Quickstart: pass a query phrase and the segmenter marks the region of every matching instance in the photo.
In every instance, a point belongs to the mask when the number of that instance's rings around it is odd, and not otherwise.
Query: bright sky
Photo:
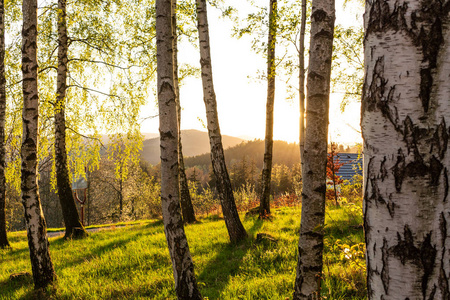
[[[213,76],[218,105],[219,119],[222,134],[253,139],[257,138],[264,139],[265,133],[265,112],[267,83],[249,79],[248,76],[255,76],[258,69],[265,70],[265,59],[251,50],[250,43],[250,38],[236,39],[231,37],[232,22],[219,18],[219,12],[209,7],[208,15],[210,34]],[[330,101],[330,111],[329,140],[350,145],[361,141],[361,136],[358,132],[360,121],[360,103],[351,103],[343,114],[339,108],[342,95],[332,94]],[[294,100],[286,100],[286,94],[283,82],[279,80],[276,87],[276,92],[274,116],[274,139],[292,142],[298,142],[299,114],[298,95]],[[201,78],[191,78],[186,80],[181,88],[182,122],[182,129],[194,129],[206,131],[199,119],[206,121],[205,107],[203,101]],[[180,60],[195,65],[199,65],[199,55],[197,50],[188,45],[183,45],[179,50]],[[346,24],[350,22],[362,22],[362,18],[358,20],[352,14],[342,10],[342,0],[337,0],[337,23]],[[147,120],[142,123],[142,132],[158,132],[159,122],[156,118]],[[157,114],[156,104],[152,98],[142,112],[143,117]],[[240,13],[245,12],[246,1],[238,0],[226,1],[237,8]]]

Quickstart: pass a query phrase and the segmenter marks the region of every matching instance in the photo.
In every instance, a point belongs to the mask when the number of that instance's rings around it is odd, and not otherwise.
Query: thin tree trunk
[[[5,19],[4,0],[0,0],[0,248],[5,248],[10,246],[7,238],[6,225],[6,180],[5,173],[6,161],[5,128],[6,106],[6,89],[5,66],[5,52],[6,54],[5,45]]]
[[[179,197],[178,164],[178,133],[176,105],[176,97],[174,87],[173,45],[172,16],[172,0],[156,0],[156,7],[157,62],[157,79],[159,110],[161,154],[161,196],[164,227],[170,255],[172,262],[175,284],[175,288],[178,299],[203,299],[198,289],[194,273],[194,267],[184,230],[180,209]]]
[[[123,182],[122,175],[120,175],[119,184],[119,189],[118,193],[119,199],[119,221],[122,221],[123,209]],[[121,169],[122,171],[122,168]]]
[[[23,13],[22,48],[23,96],[24,103],[22,120],[23,122],[23,133],[21,151],[22,164],[21,167],[21,177],[22,203],[24,207],[25,219],[32,270],[35,288],[44,288],[53,282],[56,278],[49,251],[49,245],[46,230],[46,224],[42,209],[38,191],[37,168],[38,129],[39,107],[37,72],[38,67],[37,60],[37,0],[24,0],[22,9]]]
[[[267,92],[266,115],[265,144],[265,149],[262,173],[262,191],[260,203],[260,209],[259,214],[260,218],[270,214],[271,177],[272,171],[273,143],[274,101],[275,95],[276,64],[275,63],[275,54],[277,23],[276,24],[277,14],[277,0],[270,0],[269,21],[268,49],[267,68],[267,77],[268,83]]]
[[[229,176],[226,166],[218,118],[216,98],[213,85],[211,57],[210,54],[209,31],[207,17],[207,6],[205,0],[197,0],[197,8],[198,28],[199,34],[202,80],[204,99],[206,110],[208,132],[210,141],[211,153],[211,159],[216,180],[216,185],[218,192],[226,225],[231,242],[235,243],[245,239],[247,234],[240,220],[236,206]]]
[[[295,286],[294,299],[319,299],[322,271],[323,236],[324,232],[326,180],[328,118],[331,68],[332,51],[335,15],[334,0],[313,0],[312,4],[310,54],[308,76],[307,120],[303,169],[303,181],[302,204],[300,238],[298,248],[299,253]]]
[[[178,60],[177,56],[178,52],[177,41],[177,21],[176,12],[177,2],[176,0],[172,0],[173,9],[172,23],[172,27],[174,39],[173,53],[174,69],[174,86],[176,98],[177,106],[178,130],[178,139],[179,172],[180,200],[183,219],[184,223],[195,223],[196,219],[191,197],[190,195],[188,183],[186,175],[182,149],[181,132],[181,109],[180,94],[178,72]]]
[[[66,134],[65,107],[67,83],[68,43],[66,20],[66,0],[58,0],[58,58],[57,81],[57,92],[55,108],[55,155],[56,175],[59,201],[61,205],[64,222],[66,229],[65,234],[65,238],[78,238],[88,236],[81,222],[71,187],[69,176],[69,172],[67,164],[66,141]]]
[[[449,147],[450,100],[450,2],[431,0],[406,0],[401,2],[391,0],[381,1],[366,1],[365,21],[365,78],[363,93],[361,126],[364,139],[364,221],[366,244],[368,299],[450,299],[450,217],[449,184],[450,156],[447,152]]]
[[[303,166],[304,157],[305,137],[305,62],[304,58],[305,54],[305,38],[306,24],[307,8],[307,4],[306,0],[302,0],[301,5],[302,12],[301,13],[301,23],[299,45],[299,105],[300,109],[299,128],[299,143],[300,151],[301,165]]]
[[[335,204],[337,207],[339,206],[338,199],[337,189],[336,180],[334,161],[334,155],[332,159],[333,160],[332,165],[332,176],[334,191]]]

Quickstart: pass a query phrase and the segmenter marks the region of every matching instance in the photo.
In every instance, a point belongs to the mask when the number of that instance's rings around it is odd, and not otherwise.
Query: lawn
[[[127,226],[91,233],[87,239],[65,241],[60,237],[50,238],[50,251],[58,278],[54,285],[46,290],[46,295],[39,295],[34,292],[31,276],[17,280],[10,280],[10,274],[27,271],[31,272],[25,231],[8,234],[13,250],[0,250],[0,299],[46,298],[55,299],[175,299],[171,265],[161,220],[150,220]],[[238,245],[230,245],[224,222],[221,218],[214,216],[203,218],[198,224],[186,225],[186,232],[194,263],[198,284],[204,299],[291,299],[297,261],[297,251],[300,211],[300,207],[281,207],[273,209],[271,220],[260,221],[255,217],[240,216],[251,238]],[[330,207],[327,212],[324,263],[324,275],[322,294],[324,299],[366,299],[362,219],[358,209],[349,204],[338,208]],[[256,240],[256,233],[266,233],[275,238],[275,242]]]

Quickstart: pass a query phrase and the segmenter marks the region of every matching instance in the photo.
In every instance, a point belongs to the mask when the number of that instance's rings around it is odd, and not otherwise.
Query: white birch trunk
[[[365,78],[362,107],[362,131],[364,139],[364,225],[366,234],[368,299],[450,299],[450,237],[450,203],[448,198],[450,157],[447,153],[448,147],[450,116],[450,1],[424,0],[375,0],[366,2],[365,23]]]
[[[37,59],[37,0],[24,0],[22,9],[23,13],[22,46],[23,98],[24,102],[22,119],[23,123],[23,133],[21,151],[22,164],[21,167],[21,179],[22,203],[24,207],[28,241],[33,276],[35,288],[42,288],[47,286],[56,278],[49,252],[49,245],[46,230],[46,224],[42,209],[38,191],[37,170],[38,125],[39,123],[39,106],[37,72],[38,68]]]
[[[307,82],[307,105],[304,159],[302,169],[303,188],[302,193],[302,204],[300,238],[298,248],[298,261],[294,295],[294,299],[319,299],[322,274],[322,262],[325,208],[327,149],[328,119],[331,66],[335,13],[334,0],[313,0],[312,4],[311,25],[311,33],[309,66]]]
[[[185,168],[183,154],[182,150],[181,129],[181,112],[180,91],[179,87],[178,66],[178,53],[177,30],[177,16],[176,18],[177,0],[172,0],[172,8],[173,12],[172,19],[172,27],[174,39],[173,40],[173,53],[174,75],[174,88],[176,97],[177,107],[178,129],[178,143],[179,175],[180,200],[182,216],[184,223],[195,223],[196,219],[188,184],[187,177],[185,172]]]
[[[183,225],[180,209],[179,195],[178,166],[178,127],[176,101],[174,86],[173,43],[172,19],[172,0],[156,0],[156,7],[157,62],[157,80],[159,111],[161,155],[161,196],[164,227],[170,255],[172,262],[175,284],[175,288],[178,299],[202,299],[196,283],[193,264]]]
[[[304,157],[305,139],[305,58],[304,60],[305,52],[305,39],[306,25],[307,5],[306,0],[301,0],[301,23],[299,43],[299,108],[300,112],[299,123],[299,142],[301,165],[303,166]]]
[[[5,9],[4,0],[0,0],[0,248],[5,248],[10,246],[7,238],[6,227],[6,184],[5,169],[6,165],[5,160],[6,153],[5,146],[5,126],[6,104],[6,89],[5,66],[5,56],[6,52],[5,47]]]
[[[229,236],[232,243],[235,243],[245,239],[247,234],[239,218],[239,215],[236,207],[230,179],[226,167],[220,130],[218,117],[216,97],[213,84],[209,37],[209,30],[207,16],[207,5],[205,0],[197,0],[197,11],[200,51],[200,59],[204,100],[206,109],[207,125],[211,149],[211,159],[216,180],[217,187],[224,217]]]
[[[262,191],[261,195],[259,216],[262,218],[270,214],[271,177],[272,173],[273,143],[274,104],[275,96],[275,88],[276,70],[275,53],[277,25],[277,0],[270,0],[269,19],[268,52],[267,65],[267,92],[266,115],[265,144],[265,148],[262,172]]]
[[[67,163],[66,142],[66,122],[65,115],[67,80],[68,48],[68,41],[66,21],[66,0],[58,0],[58,56],[57,81],[57,91],[55,107],[55,155],[56,175],[58,191],[58,197],[60,202],[66,229],[65,234],[65,238],[80,238],[88,235],[81,222],[75,202],[69,178],[69,172]]]

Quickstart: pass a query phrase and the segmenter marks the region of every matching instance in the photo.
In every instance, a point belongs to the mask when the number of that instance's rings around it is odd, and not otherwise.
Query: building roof
[[[346,180],[350,180],[357,174],[362,175],[362,156],[357,154],[358,153],[338,153],[337,156],[339,158],[339,162],[345,164],[340,167],[340,168],[337,174],[339,177],[340,175],[342,179]]]

